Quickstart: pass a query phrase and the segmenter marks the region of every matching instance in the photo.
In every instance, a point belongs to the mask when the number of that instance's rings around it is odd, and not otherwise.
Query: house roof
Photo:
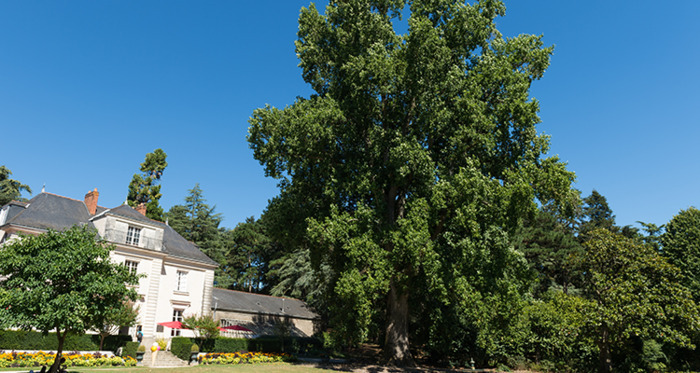
[[[5,223],[31,228],[46,230],[50,229],[57,230],[63,230],[75,225],[86,224],[93,226],[89,221],[90,215],[84,202],[48,193],[40,193],[29,201],[24,207],[13,204],[10,207],[10,212]]]
[[[25,204],[13,202],[10,204],[5,226],[10,224],[30,228],[45,230],[51,229],[56,230],[64,230],[76,225],[88,225],[94,228],[94,224],[89,220],[94,216],[90,215],[84,202],[53,194],[42,192]],[[148,218],[127,205],[121,205],[112,209],[107,209],[103,207],[98,207],[95,216],[102,214],[110,214],[156,226],[164,230],[163,241],[163,252],[174,257],[192,260],[211,265],[217,265],[217,263],[204,254],[195,244],[186,240],[169,226],[163,223]]]
[[[276,297],[218,288],[214,288],[212,294],[212,307],[217,310],[230,311],[285,317],[290,317],[310,319],[314,319],[318,317],[317,313],[312,312],[303,301],[291,298],[281,297]]]

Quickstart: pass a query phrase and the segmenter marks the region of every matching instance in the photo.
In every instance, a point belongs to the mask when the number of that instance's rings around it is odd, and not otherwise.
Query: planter
[[[199,353],[197,352],[192,352],[190,358],[190,362],[188,363],[196,362],[198,361],[198,357]]]
[[[141,363],[143,359],[145,352],[136,352],[136,357],[137,363]]]

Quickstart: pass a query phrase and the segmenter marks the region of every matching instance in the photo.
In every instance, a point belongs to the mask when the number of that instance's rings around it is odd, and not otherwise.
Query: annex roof
[[[218,310],[229,311],[278,316],[284,317],[288,316],[297,318],[312,319],[318,318],[317,314],[311,311],[303,301],[291,298],[281,297],[276,297],[226,289],[214,288],[212,294],[212,306]]]

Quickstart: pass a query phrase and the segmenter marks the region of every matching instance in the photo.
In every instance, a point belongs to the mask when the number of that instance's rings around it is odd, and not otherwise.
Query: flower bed
[[[200,363],[205,364],[242,364],[269,363],[294,360],[292,356],[288,354],[282,353],[245,352],[235,352],[233,353],[208,353],[200,357]]]
[[[68,352],[61,355],[66,359],[64,365],[69,367],[74,366],[88,367],[107,366],[136,366],[136,360],[130,357],[123,358],[114,356],[110,357],[98,353],[90,354],[82,354],[74,352]],[[49,366],[54,362],[56,353],[52,352],[46,352],[40,351],[35,353],[15,352],[10,352],[2,351],[0,354],[0,367],[36,367],[44,365]]]

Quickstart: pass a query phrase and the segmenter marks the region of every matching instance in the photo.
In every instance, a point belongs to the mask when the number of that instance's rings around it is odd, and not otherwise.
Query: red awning
[[[188,329],[179,321],[167,321],[169,322],[163,322],[157,324],[159,325],[174,329]]]
[[[242,331],[251,332],[253,331],[249,329],[239,325],[232,325],[228,326],[218,328],[221,330],[228,331],[234,330],[232,331]]]

